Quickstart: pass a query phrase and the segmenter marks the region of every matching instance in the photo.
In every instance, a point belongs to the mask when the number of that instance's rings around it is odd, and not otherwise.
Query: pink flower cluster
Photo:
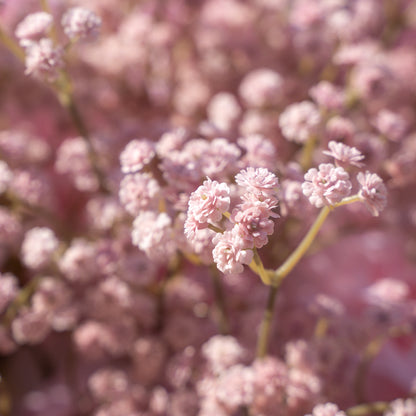
[[[190,196],[185,224],[185,234],[192,244],[200,229],[207,228],[210,224],[215,225],[220,232],[213,238],[214,248],[212,253],[213,259],[219,270],[225,273],[242,273],[244,264],[249,264],[253,257],[253,248],[260,248],[267,244],[269,235],[274,233],[274,221],[270,218],[275,218],[279,216],[272,210],[278,206],[277,194],[278,178],[265,168],[255,168],[250,167],[239,172],[235,177],[235,181],[241,188],[241,198],[242,202],[233,209],[231,214],[227,212],[230,205],[230,189],[226,183],[219,183],[209,179],[195,191]],[[230,221],[226,224],[220,222],[226,212]]]
[[[416,323],[415,243],[416,227],[415,2],[407,0],[145,0],[0,0],[0,367],[0,414],[6,416],[346,416],[377,407],[384,416],[415,415]],[[278,276],[278,291],[257,276],[264,267],[267,277]]]

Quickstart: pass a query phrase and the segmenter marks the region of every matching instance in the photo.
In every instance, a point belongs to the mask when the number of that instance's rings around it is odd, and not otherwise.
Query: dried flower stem
[[[0,28],[0,42],[12,53],[21,61],[24,62],[25,60],[25,54],[23,50],[12,38],[7,35],[1,27]]]
[[[361,200],[357,195],[346,198],[333,206],[330,207],[326,206],[322,208],[320,213],[305,236],[297,247],[293,252],[279,268],[271,274],[267,275],[267,278],[270,278],[270,289],[266,307],[260,329],[257,346],[257,357],[264,357],[267,353],[268,340],[275,303],[275,299],[281,284],[286,276],[290,273],[309,249],[329,214],[333,208]]]

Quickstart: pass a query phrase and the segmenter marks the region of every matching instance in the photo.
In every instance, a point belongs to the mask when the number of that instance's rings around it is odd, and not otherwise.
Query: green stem
[[[265,285],[270,285],[272,282],[270,277],[270,273],[265,269],[261,259],[255,246],[253,249],[254,256],[252,261],[249,265],[250,268],[257,274],[258,274],[262,281]]]
[[[321,211],[314,223],[312,225],[308,232],[294,251],[282,265],[275,271],[273,279],[275,285],[280,285],[283,280],[292,270],[297,264],[311,246],[315,238],[322,226],[327,217],[331,211],[329,207],[325,206]]]

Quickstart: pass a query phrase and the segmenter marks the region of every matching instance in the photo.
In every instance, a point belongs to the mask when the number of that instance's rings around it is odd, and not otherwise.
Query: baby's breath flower
[[[387,203],[387,190],[381,178],[377,174],[366,171],[366,173],[358,172],[357,179],[361,187],[359,195],[373,216],[378,216],[380,212],[384,209]]]

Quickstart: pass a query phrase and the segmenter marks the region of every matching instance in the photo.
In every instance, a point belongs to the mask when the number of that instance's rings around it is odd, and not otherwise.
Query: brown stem
[[[266,356],[268,347],[270,329],[272,321],[273,316],[276,297],[278,290],[278,286],[272,285],[270,287],[266,307],[261,324],[258,338],[257,347],[257,358],[262,358]]]

